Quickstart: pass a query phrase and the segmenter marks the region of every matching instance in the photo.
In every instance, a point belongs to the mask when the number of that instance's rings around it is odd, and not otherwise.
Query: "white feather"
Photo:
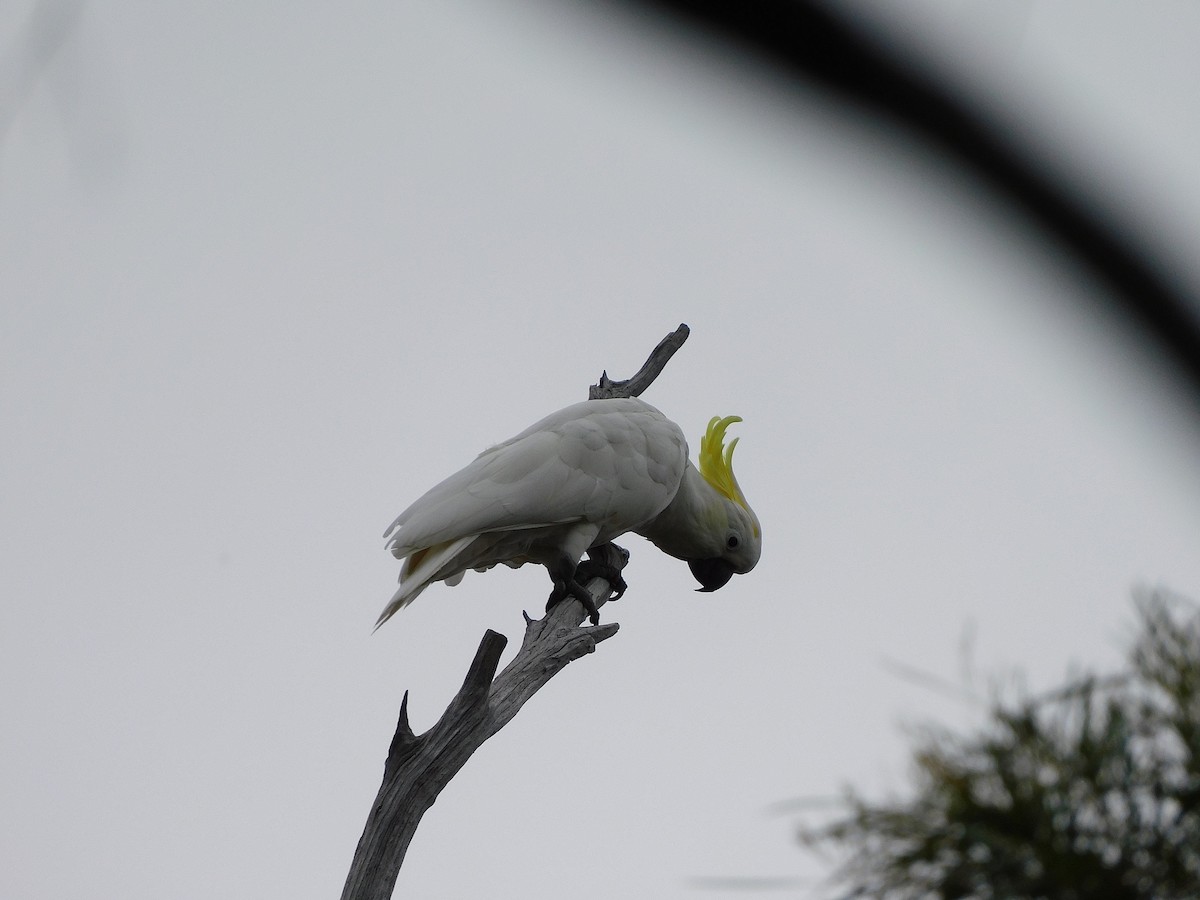
[[[585,401],[551,414],[513,438],[483,452],[468,466],[438,484],[397,517],[384,535],[394,556],[406,560],[401,571],[401,585],[379,618],[376,628],[435,581],[457,582],[467,568],[485,569],[502,562],[516,567],[530,561],[546,564],[565,554],[577,561],[586,550],[649,523],[670,504],[689,465],[683,432],[660,412],[637,398]]]

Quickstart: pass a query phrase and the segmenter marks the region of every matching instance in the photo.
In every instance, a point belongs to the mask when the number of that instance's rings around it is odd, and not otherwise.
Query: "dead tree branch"
[[[602,372],[599,383],[589,389],[589,400],[640,396],[651,384],[677,350],[683,345],[691,331],[686,324],[681,324],[678,329],[668,335],[661,341],[641,368],[633,377],[624,381],[614,382],[609,378],[606,371]]]
[[[587,612],[576,598],[557,603],[541,620],[525,616],[526,628],[521,648],[500,675],[495,674],[508,638],[489,629],[483,637],[463,683],[438,722],[422,735],[415,735],[408,722],[407,691],[401,703],[399,720],[385,763],[383,780],[359,840],[341,900],[389,900],[417,824],[445,786],[482,744],[509,722],[531,697],[570,662],[594,651],[597,644],[615,635],[620,625],[613,623],[582,628]],[[686,324],[662,340],[640,371],[628,381],[612,382],[605,373],[589,393],[591,399],[636,396],[646,389],[689,335]],[[589,558],[620,572],[629,560],[629,552],[611,543],[589,550]],[[612,587],[604,577],[593,577],[585,585],[598,609],[611,597]]]

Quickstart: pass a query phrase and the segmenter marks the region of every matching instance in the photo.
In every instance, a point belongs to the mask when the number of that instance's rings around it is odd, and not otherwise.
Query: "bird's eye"
[[[735,535],[730,535],[727,539],[727,548],[731,550],[737,549],[739,545],[739,538]]]

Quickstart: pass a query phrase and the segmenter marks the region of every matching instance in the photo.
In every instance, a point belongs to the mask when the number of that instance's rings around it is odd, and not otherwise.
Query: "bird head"
[[[715,591],[728,582],[734,574],[743,574],[753,569],[759,559],[761,548],[761,529],[757,517],[745,499],[732,470],[732,455],[739,439],[733,439],[726,447],[724,441],[727,427],[742,420],[739,416],[713,417],[700,444],[699,472],[718,496],[719,502],[710,508],[712,519],[708,526],[714,539],[711,544],[713,552],[701,558],[689,560],[689,568],[702,586],[699,590],[703,592]]]

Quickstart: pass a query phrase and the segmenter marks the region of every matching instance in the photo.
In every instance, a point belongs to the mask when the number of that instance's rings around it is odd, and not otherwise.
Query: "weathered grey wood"
[[[421,736],[414,735],[407,720],[407,691],[401,705],[399,722],[388,753],[382,782],[356,850],[342,896],[343,900],[386,900],[391,897],[407,848],[424,813],[476,749],[509,722],[529,698],[570,662],[594,651],[596,645],[617,633],[618,623],[582,627],[587,614],[579,600],[572,598],[558,604],[542,619],[527,619],[521,650],[497,677],[496,668],[508,639],[490,629],[485,633],[464,682],[438,722]],[[620,570],[628,560],[628,552],[611,544],[592,551],[590,555]],[[593,578],[585,585],[598,608],[606,603],[612,590],[604,578]]]
[[[437,723],[422,735],[414,735],[408,721],[406,691],[401,704],[398,723],[385,763],[383,780],[360,838],[342,895],[342,900],[388,900],[392,895],[398,874],[419,822],[444,787],[482,743],[502,728],[541,687],[572,661],[594,651],[597,644],[615,635],[619,628],[617,623],[583,627],[587,612],[576,598],[558,603],[542,620],[525,616],[526,627],[521,649],[499,676],[495,673],[508,638],[490,630],[485,633],[462,685]],[[653,381],[690,334],[683,324],[662,340],[636,375],[626,381],[612,382],[605,372],[589,392],[589,399],[639,396]],[[629,552],[611,543],[589,551],[589,557],[620,572],[628,562]],[[594,577],[585,586],[599,609],[612,595],[612,586],[603,577]]]
[[[606,371],[602,372],[599,383],[589,388],[589,399],[602,399],[622,397],[637,397],[647,389],[677,350],[683,345],[691,331],[686,324],[681,324],[678,329],[668,335],[661,341],[641,368],[633,377],[624,381],[614,382],[609,378]]]

